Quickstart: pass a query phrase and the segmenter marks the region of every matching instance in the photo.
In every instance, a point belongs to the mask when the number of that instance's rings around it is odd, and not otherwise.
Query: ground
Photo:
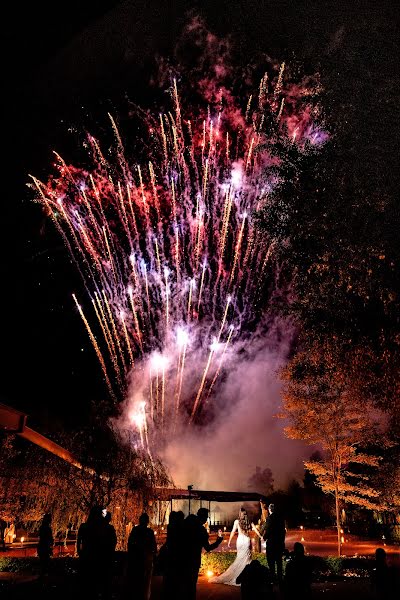
[[[40,598],[42,600],[69,600],[76,595],[73,576],[52,576],[43,589],[35,578],[28,574],[0,573],[0,594],[1,600],[20,600]],[[314,583],[312,599],[336,600],[369,600],[374,598],[371,591],[368,579],[359,578],[342,581],[333,581],[321,583]],[[305,546],[307,553],[323,556],[336,555],[336,535],[334,530],[312,530],[298,529],[288,531],[286,539],[286,546],[291,550],[295,541],[301,541]],[[377,547],[384,546],[388,554],[388,562],[399,569],[400,563],[399,546],[387,545],[385,540],[363,540],[349,534],[344,534],[343,554],[348,556],[361,555],[373,555]],[[204,578],[200,578],[198,586],[198,600],[221,600],[225,599],[240,600],[240,588],[222,585],[211,584]],[[36,554],[36,542],[32,540],[24,544],[14,544],[12,549],[8,551],[6,555],[19,557],[32,556]],[[151,600],[161,600],[161,577],[154,577],[153,584],[153,591]],[[73,554],[74,547],[72,543],[67,549],[63,545],[55,547],[55,555]],[[227,551],[227,535],[219,550]],[[277,590],[276,600],[281,600]]]
[[[45,588],[41,587],[36,580],[32,581],[32,578],[21,579],[19,583],[1,588],[2,579],[0,576],[0,595],[3,600],[22,600],[39,598],[43,600],[71,600],[71,588],[62,581],[53,581]],[[376,597],[371,592],[368,580],[321,583],[313,584],[312,600],[372,600]],[[200,579],[198,586],[197,600],[223,600],[227,599],[240,600],[240,588],[235,588],[231,586],[212,584]],[[161,578],[156,576],[153,581],[153,589],[151,600],[160,600]],[[276,600],[282,599],[277,590]]]

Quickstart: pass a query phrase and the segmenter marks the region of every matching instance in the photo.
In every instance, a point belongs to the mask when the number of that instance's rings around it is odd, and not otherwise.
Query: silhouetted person
[[[102,514],[102,509],[98,506],[94,506],[90,511],[87,521],[79,527],[77,539],[77,551],[80,559],[81,593],[86,598],[97,597],[103,585],[103,580],[101,572],[104,562],[104,554],[106,550],[106,522]]]
[[[183,598],[181,564],[181,558],[185,548],[183,538],[184,513],[181,511],[171,511],[167,528],[167,538],[164,547],[165,559],[164,557],[163,588],[163,600],[179,600]]]
[[[5,551],[6,550],[5,537],[6,526],[7,526],[6,522],[2,519],[0,519],[0,549],[1,551]]]
[[[300,598],[305,599],[310,598],[311,592],[311,577],[312,573],[309,562],[306,556],[305,557],[304,547],[300,542],[295,542],[293,552],[289,554],[289,559],[286,565],[284,582],[285,598],[289,599]]]
[[[387,564],[386,559],[386,551],[382,548],[377,548],[375,554],[375,567],[371,574],[371,580],[372,586],[377,598],[382,599],[395,598],[395,586],[396,588],[395,573]]]
[[[252,560],[252,562],[248,564],[237,578],[236,583],[241,585],[241,596],[242,600],[254,600],[272,598],[273,593],[271,576],[269,570],[265,567],[257,560]]]
[[[261,515],[256,526],[258,532],[262,531],[268,515],[268,510],[267,505],[265,501],[261,499],[260,501]],[[262,536],[256,535],[254,539],[254,551],[257,553],[261,553],[262,547],[261,549],[261,544]]]
[[[209,539],[208,533],[204,526],[208,518],[208,510],[204,508],[199,508],[197,515],[190,515],[185,519],[183,527],[184,545],[182,552],[183,578],[182,576],[183,590],[183,600],[195,600],[196,596],[196,588],[199,570],[201,563],[201,555],[203,547],[206,551],[210,551],[218,547],[223,540],[223,536],[218,536],[216,541],[212,544],[209,543]]]
[[[285,546],[285,538],[286,532],[284,520],[279,513],[275,511],[274,504],[270,504],[268,508],[269,514],[264,524],[260,530],[264,540],[266,541],[266,556],[269,569],[274,580],[277,578],[280,585],[282,582],[282,559]]]
[[[48,513],[44,515],[41,525],[39,529],[39,536],[37,550],[40,562],[40,567],[41,577],[47,574],[49,570],[50,562],[53,552],[53,545],[54,543],[52,530],[51,525],[51,515]]]
[[[157,552],[157,546],[154,533],[149,527],[149,516],[144,512],[139,519],[139,525],[133,528],[128,540],[128,586],[134,596],[135,600],[150,600],[151,586],[154,560]]]
[[[100,568],[100,575],[102,579],[102,590],[101,588],[104,600],[112,597],[112,581],[116,544],[117,546],[117,538],[114,526],[111,523],[112,516],[110,512],[107,512],[104,518],[104,552],[100,558],[101,563]]]

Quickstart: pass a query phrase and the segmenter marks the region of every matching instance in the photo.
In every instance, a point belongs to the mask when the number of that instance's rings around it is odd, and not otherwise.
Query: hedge
[[[306,559],[310,562],[315,580],[348,577],[367,577],[374,566],[374,559],[366,557],[323,557],[308,555]],[[221,574],[232,564],[236,557],[236,552],[212,552],[203,554],[200,573],[204,575],[210,570],[216,575]],[[0,556],[0,572],[28,572],[34,574],[39,573],[39,559],[35,557],[29,557],[21,558]],[[59,574],[76,573],[78,566],[78,559],[70,557],[55,557],[52,561],[52,571]],[[118,551],[115,558],[115,570],[122,572],[122,568],[126,558],[126,554]],[[267,566],[265,554],[253,554],[253,558],[258,559],[262,565]],[[286,561],[283,561],[283,570],[285,570]]]
[[[311,568],[315,579],[322,579],[340,577],[367,577],[374,566],[374,559],[365,557],[337,557],[333,556],[323,557],[312,555],[307,555],[307,559],[311,565]],[[212,552],[203,554],[200,573],[204,575],[208,571],[212,571],[214,575],[218,575],[225,571],[233,562],[236,556],[236,552]],[[260,563],[267,567],[265,554],[253,554],[253,558],[259,560]],[[286,561],[283,561],[283,572],[285,571]]]

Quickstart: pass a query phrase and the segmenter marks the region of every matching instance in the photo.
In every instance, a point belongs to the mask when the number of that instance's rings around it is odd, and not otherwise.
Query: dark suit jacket
[[[269,515],[267,519],[263,525],[260,531],[263,537],[266,542],[267,548],[281,549],[283,551],[285,544],[285,537],[286,533],[284,519],[277,513],[273,512],[273,513]]]
[[[216,548],[221,542],[223,538],[217,538],[216,542],[210,545],[208,533],[204,526],[196,515],[189,515],[185,520],[183,526],[183,534],[184,546],[182,550],[184,555],[184,561],[189,569],[198,570],[201,564],[201,555],[203,547],[206,551],[210,551]]]

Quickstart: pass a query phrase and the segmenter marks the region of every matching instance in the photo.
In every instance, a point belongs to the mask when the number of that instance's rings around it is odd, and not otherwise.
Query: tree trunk
[[[341,523],[340,514],[339,499],[338,484],[336,480],[335,485],[335,497],[336,519],[337,532],[338,548],[338,557],[342,556],[341,555]]]

